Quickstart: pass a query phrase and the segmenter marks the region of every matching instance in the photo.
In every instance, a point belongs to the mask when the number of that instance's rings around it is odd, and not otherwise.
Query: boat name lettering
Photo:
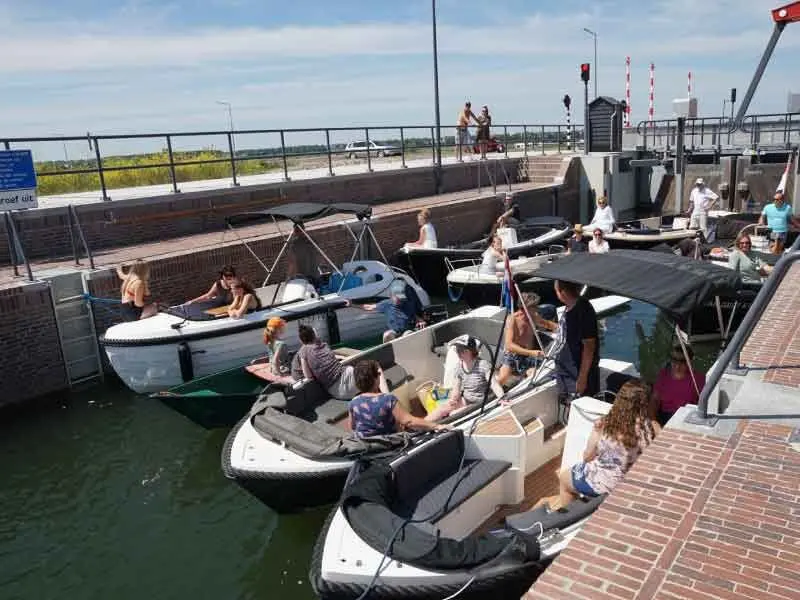
[[[763,175],[764,173],[763,169],[753,168],[748,168],[744,170],[746,176],[747,175]]]

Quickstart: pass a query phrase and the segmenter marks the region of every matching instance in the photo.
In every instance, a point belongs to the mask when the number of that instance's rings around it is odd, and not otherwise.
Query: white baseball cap
[[[697,178],[695,182],[696,185],[699,184],[701,185],[705,183],[704,182],[703,178]]]

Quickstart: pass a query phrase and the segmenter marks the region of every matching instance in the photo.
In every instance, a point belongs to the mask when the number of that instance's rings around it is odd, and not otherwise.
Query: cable
[[[452,600],[459,596],[462,593],[474,582],[476,577],[472,576],[461,588],[454,593],[444,598],[443,600]]]
[[[456,473],[460,475],[454,482],[451,490],[442,506],[429,515],[415,519],[411,517],[406,519],[395,529],[384,550],[380,562],[367,586],[362,593],[356,600],[366,600],[383,568],[393,544],[398,534],[409,524],[427,522],[437,515],[439,511],[447,506],[461,481],[463,468],[466,458],[466,443]],[[494,371],[502,342],[509,313],[505,311],[503,320],[500,330],[499,338],[494,353],[489,349],[492,359],[490,374]],[[487,382],[479,412],[473,421],[468,434],[471,438],[485,409],[491,387]],[[454,598],[465,590],[472,581],[471,580],[450,598]]]

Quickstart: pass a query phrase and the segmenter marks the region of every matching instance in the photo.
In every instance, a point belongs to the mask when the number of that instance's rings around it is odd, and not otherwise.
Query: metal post
[[[69,235],[75,266],[79,266],[80,265],[77,247],[74,234],[73,226],[72,209],[72,205],[68,205],[67,208],[68,225]]]
[[[432,127],[430,129],[432,144],[433,161],[433,165],[436,166],[437,165],[436,160],[437,160],[436,155],[437,150],[436,147],[435,129],[436,128]],[[438,190],[438,186],[437,184],[437,188]],[[438,175],[437,178],[438,180]]]
[[[334,176],[334,173],[332,169],[332,154],[330,140],[330,133],[329,129],[326,129],[325,132],[328,163],[329,171],[329,176]]]
[[[405,145],[404,132],[403,127],[400,127],[400,132],[401,154],[401,168],[407,168],[405,157]]]
[[[542,155],[545,155],[545,128],[543,124],[541,127],[541,144],[542,146],[541,151]]]
[[[367,162],[368,172],[373,172],[371,164],[371,153],[369,133],[369,128],[365,128],[366,151],[367,157]]]
[[[5,142],[4,140],[4,146],[5,150],[9,150],[11,149],[10,142],[6,140]]]
[[[742,100],[736,115],[731,124],[730,128],[735,130],[739,128],[749,107],[751,101],[782,32],[786,25],[786,22],[777,22],[764,53],[758,65],[752,80]]]
[[[505,157],[508,158],[508,136],[507,127],[505,124],[503,128],[504,130],[504,141]]]
[[[235,152],[233,142],[233,134],[228,131],[227,135],[229,154],[232,172],[232,177],[233,181],[232,185],[235,187],[239,186],[239,183],[237,179],[236,166]]]
[[[169,161],[169,166],[172,185],[174,194],[180,192],[177,186],[176,174],[175,169],[174,158],[171,140],[171,136],[168,134],[166,137],[168,153]]]
[[[584,155],[589,155],[589,121],[588,108],[589,104],[588,95],[588,82],[584,82]]]
[[[676,156],[675,161],[675,192],[676,196],[675,201],[676,208],[678,213],[683,213],[684,177],[684,146],[685,124],[685,118],[678,116],[677,123]]]
[[[528,141],[527,143],[527,126],[523,124],[523,152],[525,157],[529,156],[528,155],[527,148]]]
[[[280,132],[281,149],[282,163],[283,163],[284,179],[286,181],[290,181],[288,174],[288,168],[286,152],[285,141],[285,133],[283,129]]]
[[[103,165],[97,137],[93,137],[89,136],[89,143],[94,147],[98,172],[99,180],[101,185],[102,197],[104,201],[109,201],[112,199],[107,194],[107,190],[104,175]]]
[[[560,125],[557,125],[557,150],[558,154],[561,154],[561,146]]]
[[[435,121],[436,135],[434,143],[435,149],[436,147],[434,162],[439,171],[442,165],[441,146],[441,133],[440,110],[438,67],[438,51],[437,38],[436,15],[436,0],[432,0],[432,33],[433,55],[434,96],[435,110]],[[438,174],[437,179],[441,176]]]
[[[10,222],[10,212],[3,212],[4,223],[6,228],[6,232],[9,249],[9,256],[15,278],[19,276],[18,263],[18,259],[15,247],[13,233]]]
[[[77,212],[73,205],[69,205],[69,208],[72,214],[72,218],[73,222],[77,228],[80,238],[86,252],[88,260],[89,260],[90,268],[94,270],[95,266],[92,253],[90,248],[88,244],[83,231],[78,217]]]
[[[25,265],[29,281],[34,281],[34,279],[29,261],[25,255],[13,218],[13,216],[10,212],[6,212],[7,223],[11,233],[11,238],[13,241],[16,255]]]

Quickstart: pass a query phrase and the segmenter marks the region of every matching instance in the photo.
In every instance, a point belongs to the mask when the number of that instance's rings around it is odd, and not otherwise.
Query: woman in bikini
[[[157,307],[155,303],[147,303],[144,298],[150,295],[149,284],[149,277],[150,271],[149,264],[142,260],[138,260],[130,266],[127,274],[121,266],[116,269],[117,275],[122,281],[121,290],[122,316],[124,321],[134,321],[150,317],[157,313]]]
[[[248,311],[261,309],[260,301],[253,287],[247,281],[240,279],[234,281],[231,287],[233,295],[233,299],[228,309],[228,316],[235,319],[243,317]]]
[[[237,278],[235,269],[231,266],[225,266],[220,271],[218,280],[214,282],[209,291],[202,295],[188,301],[184,304],[190,304],[200,302],[209,302],[208,308],[222,307],[230,303],[232,299],[231,287]]]

